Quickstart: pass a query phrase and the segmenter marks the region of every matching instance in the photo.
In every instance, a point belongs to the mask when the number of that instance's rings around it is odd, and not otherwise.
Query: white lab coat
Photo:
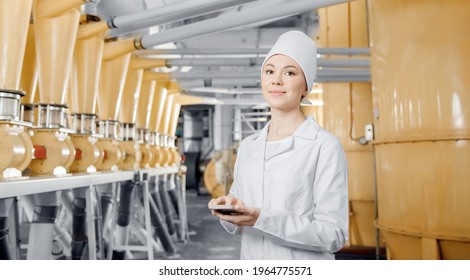
[[[240,227],[225,221],[220,221],[225,229],[232,234],[242,233],[241,259],[334,259],[333,253],[341,249],[347,240],[348,219],[347,164],[343,148],[336,137],[320,127],[312,117],[308,118],[297,128],[292,137],[286,141],[265,161],[265,151],[268,123],[262,131],[244,139],[239,148],[234,173],[234,180],[230,193],[244,201],[247,207],[256,207],[261,208],[260,216],[253,227]]]

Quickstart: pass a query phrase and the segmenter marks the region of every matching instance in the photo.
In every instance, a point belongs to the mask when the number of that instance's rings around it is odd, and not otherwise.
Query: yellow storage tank
[[[375,208],[374,185],[374,149],[371,143],[363,145],[359,143],[359,139],[364,136],[364,125],[373,122],[371,83],[326,83],[321,85],[323,90],[323,117],[324,127],[339,138],[345,150],[348,163],[349,210],[350,214],[348,248],[369,247],[377,247],[377,234],[374,226]],[[324,8],[319,10],[320,28],[317,39],[319,47],[340,48],[368,48],[368,42],[366,8],[366,1],[362,0]],[[329,58],[342,59],[348,59],[343,56],[329,56]]]
[[[470,207],[468,201],[470,194],[468,183],[470,179],[470,97],[469,93],[470,85],[470,14],[470,1],[462,0],[441,1],[437,0],[368,0],[368,6],[371,46],[371,69],[373,89],[378,208],[378,225],[387,245],[388,259],[470,259]]]

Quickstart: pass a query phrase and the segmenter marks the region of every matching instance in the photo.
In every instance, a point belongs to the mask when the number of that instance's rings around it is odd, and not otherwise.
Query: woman
[[[347,166],[343,148],[337,138],[320,127],[312,117],[304,117],[300,109],[301,100],[310,92],[316,74],[316,44],[300,31],[289,31],[280,36],[262,64],[261,83],[263,96],[271,109],[271,120],[262,131],[244,139],[239,148],[234,173],[234,181],[229,195],[220,197],[209,202],[209,207],[216,205],[234,205],[239,215],[224,214],[213,210],[212,214],[218,216],[227,231],[233,234],[242,233],[241,259],[334,259],[333,253],[341,249],[347,240],[348,217]]]

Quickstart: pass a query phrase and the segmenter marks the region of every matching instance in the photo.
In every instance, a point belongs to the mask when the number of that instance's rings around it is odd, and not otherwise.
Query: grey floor
[[[177,243],[177,252],[174,256],[169,256],[163,253],[156,254],[156,259],[189,260],[226,260],[239,259],[240,253],[240,236],[235,236],[226,232],[220,224],[217,218],[211,215],[211,213],[207,208],[207,202],[211,199],[209,195],[198,195],[196,191],[192,190],[188,190],[186,194],[189,226],[190,241],[186,243]]]

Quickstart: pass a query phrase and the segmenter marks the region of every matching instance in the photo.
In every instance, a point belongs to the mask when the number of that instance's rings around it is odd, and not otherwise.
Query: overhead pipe
[[[260,77],[260,68],[251,68],[255,70],[233,71],[195,71],[170,73],[171,77],[180,80],[190,79],[223,78],[247,78]],[[366,69],[359,69],[349,70],[337,69],[334,70],[330,69],[318,69],[317,76],[318,78],[335,77],[359,77],[370,76],[370,70]]]
[[[180,80],[194,80],[201,79],[205,80],[218,79],[255,79],[260,77],[260,70],[255,68],[255,70],[248,70],[241,72],[201,71],[193,71],[181,73],[180,72],[170,73],[154,73],[155,78],[164,79],[172,78]],[[316,82],[345,81],[370,81],[370,69],[350,69],[346,70],[342,69],[318,69],[316,80]],[[205,83],[209,85],[209,82]]]
[[[219,78],[217,79],[210,79],[188,80],[183,80],[179,81],[182,88],[187,89],[206,87],[210,88],[211,87],[220,87],[235,88],[240,86],[253,87],[259,87],[260,83],[260,78],[240,79],[225,79]]]
[[[199,57],[197,58],[177,58],[167,59],[166,63],[169,67],[178,66],[206,67],[217,66],[243,66],[247,67],[260,66],[265,59],[260,57],[258,58],[203,58]],[[351,67],[370,67],[369,61],[364,59],[363,60],[357,59],[318,59],[317,63],[318,67],[350,68]]]
[[[215,18],[202,21],[161,32],[151,35],[146,35],[139,38],[124,40],[111,45],[105,49],[105,58],[110,59],[117,57],[125,53],[131,52],[138,49],[147,49],[161,44],[168,43],[225,30],[264,21],[274,18],[280,18],[285,17],[326,6],[348,2],[351,0],[321,0],[315,1],[294,0],[281,2],[275,1],[265,1],[270,4],[248,7],[239,12],[224,14]]]
[[[115,17],[108,18],[108,26],[111,28],[118,28],[112,34],[127,34],[151,26],[156,26],[188,18],[192,18],[227,8],[240,5],[251,2],[255,0],[194,0],[192,1],[182,1],[136,13]]]
[[[198,36],[212,33],[263,21],[275,18],[281,18],[317,9],[323,7],[348,2],[350,0],[321,0],[315,1],[292,0],[277,2],[265,1],[270,4],[247,7],[239,12],[224,14],[218,17],[171,29],[170,30],[150,35],[143,36],[140,41],[140,45],[145,49],[161,44],[178,41]]]
[[[262,56],[264,57],[270,50],[269,48],[179,48],[175,49],[152,49],[138,50],[134,52],[135,55],[140,56],[146,56],[150,55],[154,56],[177,55],[216,55],[220,56],[225,55],[239,55]],[[317,53],[321,55],[369,55],[370,53],[369,48],[318,48]]]

